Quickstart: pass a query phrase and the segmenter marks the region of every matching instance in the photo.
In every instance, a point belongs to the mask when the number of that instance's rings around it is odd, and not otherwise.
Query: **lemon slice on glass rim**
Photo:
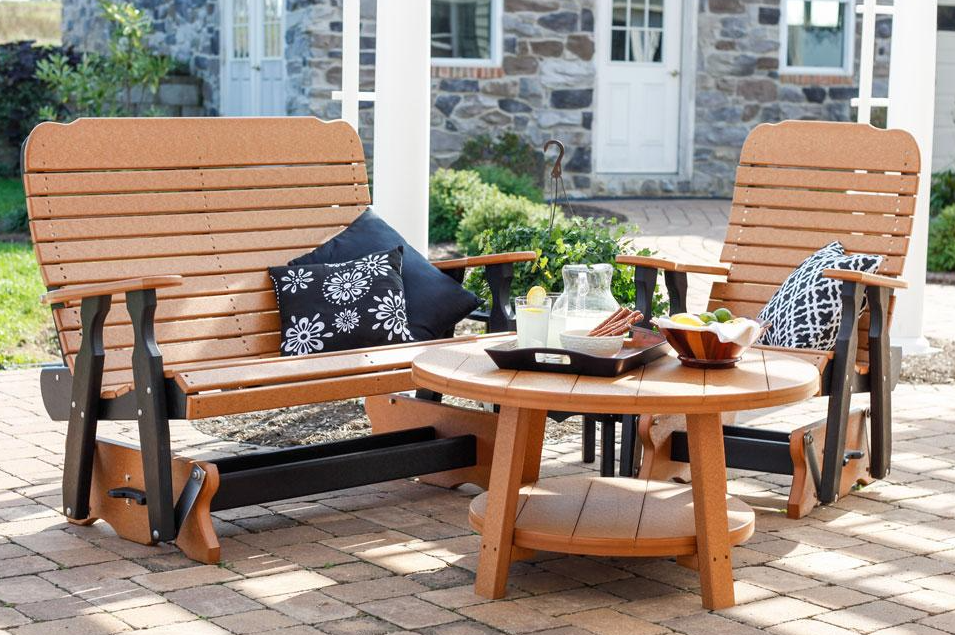
[[[547,292],[542,286],[534,286],[527,292],[526,296],[527,304],[531,306],[543,306],[547,297]]]

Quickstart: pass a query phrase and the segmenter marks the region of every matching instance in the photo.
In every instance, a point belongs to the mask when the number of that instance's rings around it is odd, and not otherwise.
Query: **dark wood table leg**
[[[703,607],[713,610],[734,606],[735,602],[728,524],[726,473],[721,416],[717,414],[687,415],[687,429],[697,543],[699,569]]]

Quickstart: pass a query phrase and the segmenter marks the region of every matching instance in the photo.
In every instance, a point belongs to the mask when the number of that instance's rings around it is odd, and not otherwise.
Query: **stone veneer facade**
[[[684,35],[695,38],[694,55],[683,55],[684,95],[688,115],[680,123],[693,131],[681,146],[680,172],[675,175],[606,175],[594,173],[592,153],[596,66],[594,62],[594,0],[503,0],[502,63],[498,68],[460,68],[435,66],[432,70],[432,124],[431,147],[433,168],[451,164],[467,138],[483,133],[512,130],[540,147],[548,138],[560,138],[568,148],[564,166],[570,196],[729,196],[739,151],[747,132],[758,123],[792,119],[848,120],[851,116],[849,100],[858,91],[851,76],[779,76],[779,0],[696,0],[697,11],[684,21]],[[286,0],[286,41],[288,112],[330,119],[340,116],[340,106],[330,95],[341,86],[341,0]],[[191,72],[203,80],[206,113],[217,114],[219,78],[219,15],[214,0],[135,0],[151,12],[156,22],[155,46],[189,64]],[[64,42],[92,49],[105,39],[105,28],[96,17],[96,0],[64,0]],[[375,46],[374,0],[362,0],[361,89],[373,90]],[[878,22],[875,93],[884,95],[888,64],[889,19]],[[370,158],[373,127],[373,107],[362,104],[360,130]]]

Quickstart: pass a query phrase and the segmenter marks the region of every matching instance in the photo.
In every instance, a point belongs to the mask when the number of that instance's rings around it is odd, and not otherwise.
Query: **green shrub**
[[[451,166],[456,169],[471,169],[484,165],[492,165],[507,168],[517,175],[529,177],[537,186],[543,186],[543,153],[514,132],[506,132],[496,139],[488,135],[480,135],[466,141],[458,158]]]
[[[19,178],[0,178],[0,233],[20,233],[28,231],[28,220],[23,187]]]
[[[550,219],[550,207],[540,203],[535,203],[526,198],[502,193],[495,186],[485,185],[486,190],[474,205],[466,209],[460,221],[456,236],[456,241],[460,249],[468,255],[478,254],[481,250],[481,236],[486,233],[495,233],[509,228],[522,226],[547,227]],[[554,220],[558,223],[562,220],[562,215],[558,210],[558,218]]]
[[[495,186],[503,193],[526,198],[536,203],[544,203],[543,191],[536,186],[534,180],[529,175],[518,175],[508,168],[494,165],[481,165],[473,168],[480,176],[482,182]]]
[[[170,57],[154,54],[146,43],[153,29],[150,17],[130,2],[119,3],[100,0],[100,8],[111,24],[108,54],[85,53],[75,66],[63,55],[54,55],[38,61],[35,75],[47,85],[55,97],[56,104],[42,109],[41,117],[56,120],[64,109],[68,120],[84,116],[122,116],[158,114],[155,106],[143,107],[141,98],[148,92],[155,96],[160,82],[174,68]]]
[[[933,217],[937,215],[945,208],[951,205],[955,205],[955,170],[951,169],[932,174],[931,184],[930,203],[930,213]]]
[[[36,46],[34,42],[29,40],[0,44],[0,127],[0,133],[10,147],[17,149],[32,129],[40,120],[39,112],[42,106],[49,103],[52,97],[48,87],[34,76],[37,62],[55,55],[60,55],[69,63],[73,63],[76,59],[68,49],[50,46]],[[8,165],[0,165],[0,173],[16,174],[17,170],[17,161],[10,161]]]
[[[431,176],[429,186],[429,235],[432,242],[454,241],[462,215],[466,210],[476,205],[478,200],[485,195],[487,187],[476,172],[440,169]]]
[[[512,296],[523,294],[532,286],[539,285],[551,292],[559,292],[563,289],[562,268],[568,264],[614,263],[618,254],[650,255],[650,250],[637,251],[626,234],[637,231],[634,225],[619,225],[613,220],[573,217],[555,225],[552,232],[544,222],[533,225],[516,225],[483,234],[481,238],[481,254],[515,251],[536,251],[539,257],[534,263],[519,263],[514,266],[514,277],[512,285]],[[631,267],[616,264],[612,282],[612,293],[619,303],[633,306],[635,291]],[[471,290],[489,301],[490,292],[480,270],[473,270],[465,283]],[[654,299],[654,314],[659,316],[666,308],[658,294]]]
[[[934,218],[930,222],[929,227],[927,269],[931,271],[955,271],[955,203],[945,208]]]

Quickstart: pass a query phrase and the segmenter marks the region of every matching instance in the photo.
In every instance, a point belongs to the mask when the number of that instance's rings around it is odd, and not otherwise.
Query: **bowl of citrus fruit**
[[[744,351],[760,339],[770,326],[769,322],[734,316],[728,308],[720,307],[711,312],[707,311],[699,314],[681,313],[655,319],[654,323],[676,352],[683,365],[695,368],[729,368],[734,366],[741,358]]]

